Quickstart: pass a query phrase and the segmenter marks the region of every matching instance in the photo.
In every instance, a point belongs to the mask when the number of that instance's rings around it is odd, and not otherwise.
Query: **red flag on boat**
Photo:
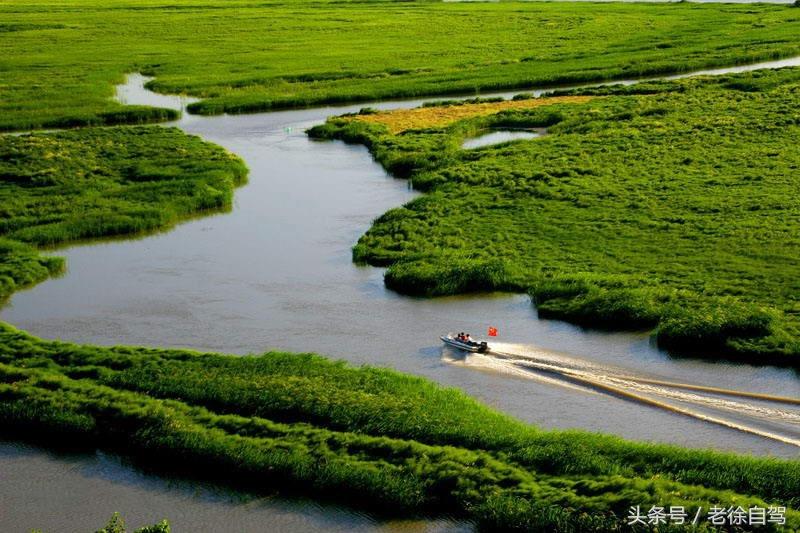
[[[496,337],[498,334],[498,332],[496,328],[490,326],[488,329],[488,335],[492,337]]]

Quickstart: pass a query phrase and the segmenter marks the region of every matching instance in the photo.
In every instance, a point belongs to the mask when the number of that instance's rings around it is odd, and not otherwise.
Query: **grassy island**
[[[386,285],[401,292],[428,296],[490,290],[530,291],[542,316],[562,318],[589,326],[622,329],[654,328],[660,344],[710,357],[721,354],[755,362],[800,366],[800,265],[800,211],[796,199],[800,191],[800,114],[800,68],[728,76],[584,90],[582,102],[564,102],[562,97],[513,102],[452,103],[459,113],[434,107],[333,118],[310,132],[313,136],[365,143],[380,163],[397,175],[409,178],[425,195],[380,217],[354,248],[354,260],[388,267]],[[487,129],[548,127],[548,134],[538,139],[469,150],[460,149],[463,140]]]

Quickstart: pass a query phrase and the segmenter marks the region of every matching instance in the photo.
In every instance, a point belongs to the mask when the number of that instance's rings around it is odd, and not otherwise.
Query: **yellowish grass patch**
[[[591,96],[563,96],[557,97],[535,98],[531,99],[481,103],[401,109],[366,115],[358,115],[357,120],[387,125],[391,133],[396,134],[411,129],[415,129],[446,126],[463,119],[494,114],[502,111],[514,109],[526,109],[562,103],[583,103],[595,98]]]

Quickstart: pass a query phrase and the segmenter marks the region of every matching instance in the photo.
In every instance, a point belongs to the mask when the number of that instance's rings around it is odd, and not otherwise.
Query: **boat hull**
[[[439,338],[447,345],[462,350],[474,353],[483,353],[488,352],[489,348],[486,342],[472,343],[463,342],[448,336],[443,336]]]

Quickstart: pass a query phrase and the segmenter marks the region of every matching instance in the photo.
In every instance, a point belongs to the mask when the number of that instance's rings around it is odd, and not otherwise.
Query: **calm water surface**
[[[518,130],[498,130],[485,132],[475,137],[465,140],[462,144],[462,149],[472,149],[484,147],[517,140],[530,139],[540,137],[544,131]]]
[[[80,533],[95,531],[107,522],[113,511],[120,511],[130,531],[168,518],[174,532],[237,532],[328,531],[336,533],[383,531],[410,533],[452,533],[469,531],[469,525],[443,520],[418,520],[384,521],[353,511],[304,499],[286,499],[232,490],[224,486],[144,472],[116,456],[104,453],[88,454],[57,453],[39,448],[0,441],[0,470],[3,488],[0,497],[0,529],[5,533],[28,532],[35,527],[45,532]]]
[[[798,447],[584,389],[574,390],[503,360],[455,357],[441,348],[437,335],[456,329],[482,333],[489,324],[499,327],[506,349],[546,359],[567,357],[599,373],[619,373],[800,398],[800,379],[790,370],[672,358],[652,346],[647,334],[593,332],[560,322],[540,320],[525,295],[491,295],[422,299],[401,296],[384,288],[381,269],[352,265],[349,250],[375,217],[416,197],[404,181],[389,177],[361,146],[308,140],[303,130],[334,114],[360,109],[365,105],[219,117],[186,116],[176,125],[241,155],[250,169],[249,183],[237,192],[233,212],[192,220],[168,232],[136,240],[121,240],[69,247],[56,253],[67,257],[68,274],[15,295],[0,318],[38,336],[104,345],[125,344],[181,347],[244,354],[274,349],[317,352],[349,361],[399,369],[457,387],[493,407],[546,428],[576,428],[613,433],[627,438],[797,458]],[[108,455],[64,456],[7,443],[0,446],[0,531],[26,531],[35,526],[64,531],[64,523],[83,530],[95,527],[116,509],[124,512],[133,525],[168,517],[178,531],[275,531],[411,529],[429,531],[463,529],[469,525],[451,522],[385,523],[335,507],[227,492],[213,487],[153,477]],[[800,431],[788,407],[781,407],[776,416],[744,417],[747,425],[799,439]],[[677,399],[674,403],[737,420],[743,418],[718,402]],[[130,103],[152,103],[153,94],[141,89],[142,77],[132,76],[122,99]],[[414,107],[419,101],[371,103],[376,108]],[[159,105],[182,105],[175,98],[159,96]],[[800,64],[797,59],[777,63],[781,66]],[[740,69],[716,69],[709,75]]]

